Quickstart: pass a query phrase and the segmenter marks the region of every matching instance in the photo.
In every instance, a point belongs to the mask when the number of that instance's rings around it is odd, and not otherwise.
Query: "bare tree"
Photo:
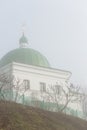
[[[6,74],[0,74],[0,99],[5,100],[9,100],[10,95],[11,93],[10,94],[11,90],[12,78],[11,79],[8,75],[7,77]],[[7,93],[8,93],[8,94],[7,95]]]
[[[14,98],[15,102],[18,102],[18,100],[23,100],[24,103],[25,93],[30,89],[28,85],[29,84],[27,84],[23,81],[22,81],[19,79],[15,79],[14,82],[13,91],[14,89],[14,95],[15,97]]]
[[[80,98],[79,93],[80,87],[77,86],[77,87],[72,84],[69,85],[66,81],[66,85],[65,86],[56,84],[57,85],[51,85],[47,88],[46,92],[42,92],[41,95],[42,101],[43,99],[46,104],[48,101],[48,105],[49,103],[52,105],[49,105],[48,109],[54,109],[56,111],[63,111],[67,108],[70,103],[75,102],[78,100],[79,102]],[[50,107],[51,106],[53,107]]]
[[[83,100],[82,105],[82,107],[85,119],[87,120],[87,97]]]
[[[87,89],[85,88],[84,87],[82,94],[83,92],[82,104],[82,108],[84,116],[84,117],[87,121]]]
[[[24,81],[14,77],[15,76],[9,76],[5,74],[1,74],[0,77],[0,99],[4,100],[8,100],[18,102],[20,99],[20,101],[24,100],[25,94],[29,89],[29,87],[26,87],[26,83],[25,85]]]

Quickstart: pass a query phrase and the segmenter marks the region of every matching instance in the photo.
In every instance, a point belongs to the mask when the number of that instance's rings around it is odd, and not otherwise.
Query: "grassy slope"
[[[45,111],[38,109],[34,109],[36,108],[29,107],[14,103],[0,101],[0,130],[87,130],[87,122],[83,120],[69,116],[68,116],[64,114],[58,113],[54,113]]]

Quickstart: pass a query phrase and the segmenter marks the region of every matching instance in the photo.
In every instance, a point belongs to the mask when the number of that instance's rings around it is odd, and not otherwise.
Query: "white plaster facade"
[[[15,76],[15,77],[20,79],[22,80],[26,79],[24,80],[29,80],[30,82],[30,90],[35,90],[39,91],[40,89],[40,82],[46,83],[46,86],[52,85],[56,85],[57,83],[60,84],[62,83],[63,86],[65,83],[65,81],[69,81],[70,75],[71,77],[71,72],[62,70],[55,69],[51,68],[47,68],[35,66],[22,64],[13,62],[14,63],[11,63],[5,66],[0,69],[1,73],[7,73],[7,74]]]
[[[55,69],[51,68],[47,68],[35,66],[22,64],[13,62],[14,63],[11,63],[1,68],[0,67],[0,72],[3,73],[4,73],[10,76],[15,76],[16,78],[21,80],[21,81],[25,80],[29,80],[30,84],[30,89],[25,93],[27,97],[28,95],[29,97],[29,93],[30,95],[32,91],[34,95],[35,92],[36,95],[34,96],[38,95],[36,96],[39,97],[40,91],[40,84],[41,82],[46,84],[46,88],[47,88],[51,85],[56,85],[56,84],[65,86],[67,80],[68,83],[71,76],[71,72],[63,70]],[[82,111],[82,109],[80,104],[77,100],[77,102],[71,103],[69,105],[70,108],[76,111]],[[64,100],[64,97],[63,98]]]

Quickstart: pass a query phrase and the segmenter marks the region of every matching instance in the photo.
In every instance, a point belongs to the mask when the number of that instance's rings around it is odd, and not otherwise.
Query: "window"
[[[42,92],[46,92],[46,83],[42,82],[40,82],[40,91]]]
[[[25,89],[26,90],[30,89],[30,81],[28,80],[24,80],[23,83],[23,85]]]
[[[61,94],[61,86],[59,85],[55,85],[55,89],[57,94]]]

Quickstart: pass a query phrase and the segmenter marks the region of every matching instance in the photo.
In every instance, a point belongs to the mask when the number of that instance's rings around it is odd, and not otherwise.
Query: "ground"
[[[84,120],[70,116],[60,113],[55,113],[46,111],[36,108],[26,106],[19,104],[14,103],[12,102],[0,101],[0,130],[87,130],[87,122]]]

